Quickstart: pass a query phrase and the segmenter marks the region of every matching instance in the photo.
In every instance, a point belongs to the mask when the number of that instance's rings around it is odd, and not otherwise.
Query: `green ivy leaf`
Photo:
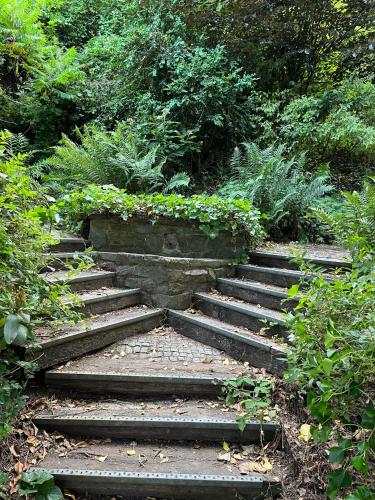
[[[368,406],[365,410],[362,417],[362,426],[366,429],[374,429],[375,427],[375,408],[372,406]]]
[[[20,317],[17,315],[13,314],[9,314],[6,319],[4,326],[4,338],[6,343],[11,345],[16,338],[19,332],[19,327],[22,326],[20,322]]]
[[[338,491],[342,488],[349,487],[352,483],[352,479],[349,472],[342,468],[331,472],[328,475],[329,481],[327,489],[327,495],[329,499],[334,499]]]
[[[358,455],[351,458],[351,463],[355,469],[356,470],[364,474],[368,474],[369,469],[367,461],[365,460],[363,456],[359,455]]]

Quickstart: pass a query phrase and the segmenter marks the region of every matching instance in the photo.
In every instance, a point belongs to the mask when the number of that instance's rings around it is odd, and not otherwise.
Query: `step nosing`
[[[284,354],[284,350],[275,344],[270,344],[265,342],[261,339],[256,338],[256,333],[250,334],[232,331],[229,324],[227,328],[212,324],[209,317],[203,317],[203,318],[191,316],[190,314],[174,310],[169,310],[169,313],[176,317],[181,318],[187,321],[211,330],[227,337],[235,339],[267,352],[275,351],[280,354]]]
[[[207,426],[209,425],[228,426],[231,428],[238,429],[238,422],[234,419],[205,418],[205,419],[194,418],[164,417],[129,417],[107,416],[82,416],[73,414],[71,415],[54,415],[38,416],[32,419],[36,423],[56,423],[65,421],[79,426],[81,422],[87,424],[91,423],[104,425],[119,424],[144,424],[146,423],[164,425],[168,426],[169,424],[182,425],[186,424]],[[276,421],[263,422],[256,420],[249,420],[246,424],[246,430],[258,429],[271,430],[279,428],[280,424]]]
[[[340,267],[340,266],[344,267],[351,264],[350,260],[346,261],[341,259],[325,257],[307,256],[303,256],[302,258],[307,261],[310,261],[314,263],[329,264],[334,265]],[[249,253],[250,257],[252,256],[257,257],[285,260],[290,261],[295,258],[293,255],[275,253],[267,252],[261,252],[255,251]]]
[[[81,298],[83,307],[85,305],[101,302],[105,302],[105,301],[123,297],[135,295],[140,293],[140,288],[134,289],[129,289],[121,291],[112,292],[107,295],[100,295],[92,297],[85,297],[85,294],[80,295],[77,292],[77,297]],[[73,300],[69,300],[64,303],[68,305],[73,304]]]
[[[275,322],[281,325],[285,325],[285,320],[274,316],[267,311],[265,312],[258,311],[255,309],[249,308],[249,305],[244,304],[236,302],[228,301],[210,296],[206,294],[196,293],[195,297],[212,303],[244,314],[246,315],[255,317],[259,319],[263,319],[271,322]]]
[[[254,271],[263,272],[270,274],[277,274],[281,275],[302,278],[310,275],[297,270],[293,270],[281,268],[277,268],[247,264],[245,265],[238,265],[237,268],[244,270],[250,271]]]
[[[221,382],[227,379],[229,377],[219,376],[191,375],[173,375],[159,374],[155,375],[141,374],[136,375],[122,374],[115,372],[96,373],[90,372],[64,372],[56,370],[50,370],[46,372],[46,380],[53,379],[61,380],[64,379],[84,379],[101,380],[116,379],[119,381],[127,381],[131,382],[136,381],[154,382],[161,381],[169,381],[174,383],[180,381],[184,382],[205,383],[209,382],[210,383]]]
[[[90,273],[92,274],[73,276],[72,278],[64,277],[60,277],[54,278],[53,276],[46,279],[50,282],[58,284],[63,283],[71,284],[88,281],[93,281],[116,276],[116,272],[102,272],[98,273]]]
[[[226,284],[231,286],[249,290],[257,291],[258,292],[275,296],[282,298],[288,298],[288,294],[286,292],[282,292],[273,288],[267,287],[266,285],[262,286],[260,285],[256,285],[250,282],[242,282],[239,280],[235,280],[224,278],[218,278],[217,281],[219,283]]]
[[[235,484],[257,484],[260,488],[266,482],[271,482],[266,480],[258,474],[254,474],[250,476],[230,475],[196,474],[174,473],[131,472],[108,470],[86,469],[75,469],[34,467],[30,470],[42,470],[50,472],[54,476],[58,478],[62,476],[73,477],[71,476],[111,479],[122,479],[132,481],[138,480],[141,485],[143,480],[158,481],[165,481],[169,483],[173,482],[190,484],[196,482],[206,484],[212,483],[214,485],[217,483],[223,484],[227,483],[231,486]]]
[[[101,326],[88,329],[72,333],[68,333],[45,341],[41,341],[38,345],[42,348],[46,348],[79,338],[109,330],[113,328],[118,328],[122,326],[136,322],[145,318],[153,317],[162,314],[163,310],[161,309],[145,312],[117,321],[113,321]]]

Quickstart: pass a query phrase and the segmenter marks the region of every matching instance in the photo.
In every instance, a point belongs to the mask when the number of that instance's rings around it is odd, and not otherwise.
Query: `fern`
[[[262,150],[256,143],[243,143],[240,147],[236,147],[230,160],[229,164],[232,174],[232,180],[223,186],[219,193],[231,197],[249,198],[260,210],[266,214],[269,222],[269,229],[278,228],[292,236],[302,233],[302,221],[308,210],[315,202],[333,189],[328,183],[328,172],[322,172],[313,176],[305,173],[305,156],[301,154],[291,158],[287,158],[285,145],[272,145]]]
[[[163,171],[166,161],[159,153],[159,146],[155,144],[149,144],[137,139],[132,132],[121,127],[117,127],[114,132],[107,132],[95,126],[86,126],[83,133],[76,131],[81,144],[76,143],[63,134],[60,144],[54,148],[54,155],[43,162],[42,166],[47,172],[46,180],[55,188],[58,184],[65,187],[84,186],[91,183],[96,184],[112,184],[117,187],[123,188],[130,192],[151,192],[164,188],[165,191],[174,191],[188,186],[190,179],[185,173],[177,174],[167,183]],[[40,163],[37,168],[40,172]]]
[[[172,176],[166,184],[163,190],[163,193],[176,192],[180,192],[189,186],[191,179],[189,175],[185,172],[179,172]]]

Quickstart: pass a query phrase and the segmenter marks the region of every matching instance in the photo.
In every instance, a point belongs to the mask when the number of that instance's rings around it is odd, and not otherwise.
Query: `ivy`
[[[148,195],[131,195],[120,189],[110,186],[101,186],[89,185],[86,189],[75,191],[64,196],[58,204],[61,210],[71,222],[76,222],[94,214],[115,214],[121,216],[125,221],[134,216],[143,216],[155,222],[161,217],[188,220],[199,225],[197,226],[211,238],[216,238],[221,231],[228,231],[234,235],[242,234],[246,236],[250,245],[255,246],[260,243],[265,234],[260,224],[260,214],[248,200],[233,200],[227,201],[214,196],[196,195],[189,197],[174,194],[166,196],[162,194]]]

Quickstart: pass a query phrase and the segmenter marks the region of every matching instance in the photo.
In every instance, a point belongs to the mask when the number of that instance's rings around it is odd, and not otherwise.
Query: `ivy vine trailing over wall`
[[[370,178],[362,193],[345,193],[345,208],[342,214],[331,215],[321,214],[334,231],[340,241],[350,248],[353,260],[352,269],[343,275],[334,276],[332,280],[325,280],[321,274],[316,276],[299,302],[291,319],[291,339],[295,347],[289,357],[290,368],[287,376],[288,380],[299,385],[306,394],[308,407],[315,424],[312,428],[312,435],[318,442],[327,442],[331,470],[328,475],[327,495],[331,499],[344,495],[346,500],[370,500],[374,494],[372,481],[375,470],[375,386],[374,372],[375,348],[375,180]],[[289,293],[294,297],[299,293],[298,286],[293,286]]]
[[[255,246],[260,243],[265,235],[260,223],[260,214],[249,201],[236,199],[227,201],[214,196],[197,195],[189,197],[174,194],[166,196],[162,194],[148,195],[131,195],[113,186],[100,186],[90,185],[85,189],[65,195],[59,203],[60,210],[73,222],[81,220],[92,214],[117,214],[125,220],[134,215],[144,216],[155,222],[161,217],[175,218],[191,221],[198,224],[201,229],[211,238],[215,238],[220,231],[229,231],[234,235],[242,233],[246,235],[251,246]]]

